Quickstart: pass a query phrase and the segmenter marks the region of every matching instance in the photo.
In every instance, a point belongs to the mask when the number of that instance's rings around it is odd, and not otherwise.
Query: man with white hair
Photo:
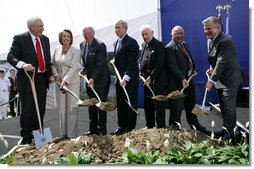
[[[157,101],[151,99],[152,95],[151,92],[146,85],[150,85],[156,96],[157,95],[167,95],[167,78],[165,66],[165,59],[166,57],[165,52],[165,48],[164,44],[153,36],[153,31],[150,25],[143,25],[140,30],[142,36],[144,41],[142,44],[140,71],[141,75],[145,78],[144,93],[144,108],[146,120],[146,127],[151,128],[155,127],[155,120],[157,124],[157,128],[165,127],[165,114],[166,102]]]
[[[195,127],[198,131],[208,134],[210,134],[205,127],[200,124],[198,119],[196,115],[192,113],[194,107],[196,102],[195,93],[195,85],[193,81],[188,82],[188,78],[195,72],[195,64],[191,53],[189,49],[189,45],[184,41],[184,37],[185,33],[183,27],[179,26],[176,26],[172,29],[171,34],[172,40],[166,46],[167,63],[168,79],[168,86],[169,92],[172,92],[178,90],[180,91],[183,87],[187,87],[183,92],[187,95],[183,98],[177,99],[173,99],[169,100],[170,115],[169,124],[175,127],[179,127],[175,122],[181,123],[181,118],[182,110],[184,107],[187,121],[191,128]]]
[[[32,131],[39,129],[39,125],[34,101],[30,82],[28,77],[26,76],[25,71],[31,75],[31,72],[35,71],[35,77],[34,81],[37,94],[38,105],[41,119],[43,124],[43,120],[45,112],[46,104],[46,97],[47,89],[49,85],[49,80],[53,80],[51,68],[51,60],[49,39],[44,35],[42,34],[44,30],[44,25],[41,18],[37,17],[32,17],[27,22],[28,31],[22,34],[16,35],[14,36],[12,45],[8,54],[7,59],[10,64],[18,70],[17,77],[17,91],[19,92],[21,101],[22,112],[20,116],[21,134],[23,138],[21,144],[30,144],[33,138]]]

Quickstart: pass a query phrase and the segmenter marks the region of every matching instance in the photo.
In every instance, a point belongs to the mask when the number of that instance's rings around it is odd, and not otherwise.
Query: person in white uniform
[[[0,106],[1,104],[0,109],[0,120],[8,118],[7,117],[7,105],[9,104],[4,104],[5,103],[9,101],[9,93],[11,84],[8,78],[6,77],[5,76],[5,70],[2,68],[0,68]],[[4,105],[2,105],[3,103]]]

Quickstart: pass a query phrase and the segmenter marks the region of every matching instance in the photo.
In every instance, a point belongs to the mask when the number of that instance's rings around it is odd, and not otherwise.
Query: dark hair
[[[62,35],[65,31],[66,32],[70,34],[71,42],[70,40],[70,45],[72,45],[73,41],[73,37],[72,32],[68,29],[64,29],[63,31],[59,33],[59,36],[58,34],[60,44],[63,45],[62,40]]]

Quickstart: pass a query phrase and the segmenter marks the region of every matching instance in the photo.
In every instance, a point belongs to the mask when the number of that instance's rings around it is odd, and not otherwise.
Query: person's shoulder
[[[30,36],[29,33],[30,32],[24,32],[22,33],[21,33],[14,35],[14,39],[19,40],[17,39],[22,39],[26,38]]]
[[[70,49],[72,53],[80,52],[80,49],[75,47],[76,46],[70,46],[70,47],[69,51]]]
[[[166,48],[171,48],[175,46],[175,43],[171,40],[166,46]]]

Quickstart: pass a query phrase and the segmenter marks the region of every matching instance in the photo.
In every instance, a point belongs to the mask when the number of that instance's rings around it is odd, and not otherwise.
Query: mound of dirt
[[[147,129],[143,128],[145,129],[134,130],[131,132],[123,134],[119,136],[112,135],[108,134],[104,136],[100,135],[86,136],[80,136],[75,139],[66,139],[56,138],[51,142],[38,149],[33,145],[23,145],[17,146],[11,150],[11,155],[13,155],[15,159],[14,164],[47,164],[51,161],[53,161],[59,157],[67,157],[70,153],[75,152],[79,152],[82,148],[82,152],[86,154],[92,153],[93,159],[92,163],[122,163],[123,159],[121,158],[127,149],[125,146],[125,142],[126,138],[129,138],[133,147],[137,149],[137,151],[142,152],[147,152],[146,140],[150,141],[150,150],[154,151],[159,150],[163,156],[166,149],[164,145],[165,140],[168,139],[169,143],[168,147],[169,146],[173,146],[181,144],[188,140],[192,142],[200,142],[209,137],[193,130],[186,129],[178,130],[171,128],[163,128],[159,129],[155,128],[151,129]]]

